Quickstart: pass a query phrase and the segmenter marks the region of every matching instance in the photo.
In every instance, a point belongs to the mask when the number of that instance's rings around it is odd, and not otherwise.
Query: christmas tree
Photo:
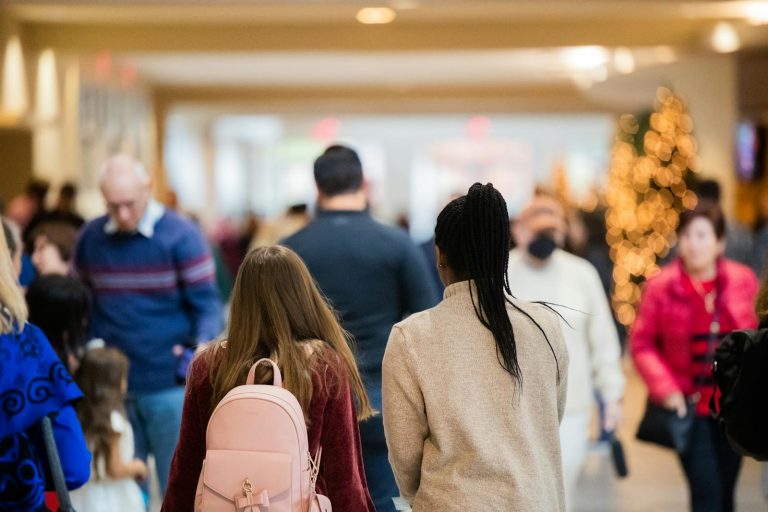
[[[697,198],[687,185],[691,173],[699,173],[700,167],[696,141],[692,134],[693,124],[685,100],[666,87],[657,89],[654,112],[639,119],[631,114],[622,116],[619,123],[620,129],[612,149],[609,177],[606,199],[608,207],[606,212],[607,240],[614,265],[612,305],[619,321],[627,327],[634,321],[642,282],[658,272],[661,260],[667,257],[677,240],[676,231],[681,210],[695,208]]]

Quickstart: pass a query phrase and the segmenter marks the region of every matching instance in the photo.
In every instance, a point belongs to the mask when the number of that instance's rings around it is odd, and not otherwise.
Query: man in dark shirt
[[[314,174],[318,192],[318,217],[302,230],[282,242],[301,256],[324,293],[341,316],[342,324],[354,337],[358,365],[374,408],[381,411],[381,368],[384,351],[392,326],[406,316],[433,306],[438,301],[437,292],[432,285],[424,259],[406,233],[374,221],[368,212],[366,192],[360,159],[352,149],[338,145],[329,147],[314,163]],[[395,510],[392,498],[399,495],[388,461],[382,419],[379,415],[360,424],[367,482],[377,510],[383,512]]]

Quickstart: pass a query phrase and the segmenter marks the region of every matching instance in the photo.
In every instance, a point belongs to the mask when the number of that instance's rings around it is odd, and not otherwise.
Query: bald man
[[[567,509],[572,510],[577,481],[587,453],[590,417],[593,404],[594,389],[598,390],[606,404],[604,427],[607,432],[614,432],[621,418],[621,401],[624,391],[625,381],[621,367],[618,335],[603,288],[596,269],[587,261],[562,250],[566,234],[566,217],[562,206],[553,198],[546,196],[536,196],[521,214],[513,229],[516,247],[510,254],[508,270],[511,291],[518,298],[531,301],[544,301],[566,307],[556,308],[565,320],[561,321],[570,359],[566,409],[560,430]]]
[[[184,393],[183,381],[189,356],[197,346],[217,337],[221,328],[221,306],[214,282],[214,266],[207,242],[193,223],[166,209],[151,197],[151,178],[140,163],[128,155],[116,155],[105,162],[100,173],[100,186],[108,213],[86,225],[76,246],[75,266],[79,275],[92,290],[94,302],[91,333],[124,352],[130,360],[127,407],[134,434],[137,456],[145,460],[150,452],[155,456],[161,490],[165,490],[170,464],[179,434]]]

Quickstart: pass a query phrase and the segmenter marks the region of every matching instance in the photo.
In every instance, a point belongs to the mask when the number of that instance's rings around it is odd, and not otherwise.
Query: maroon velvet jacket
[[[331,501],[334,512],[376,512],[369,493],[365,476],[355,406],[344,367],[336,357],[330,356],[336,364],[313,369],[313,395],[309,409],[308,439],[310,452],[314,455],[322,445],[321,467],[317,482],[317,492],[326,495]],[[213,390],[209,379],[210,351],[206,351],[192,363],[188,380],[179,439],[171,466],[168,486],[162,508],[162,512],[189,512],[193,510],[196,488],[206,450],[205,437],[208,422],[212,411],[210,405]]]

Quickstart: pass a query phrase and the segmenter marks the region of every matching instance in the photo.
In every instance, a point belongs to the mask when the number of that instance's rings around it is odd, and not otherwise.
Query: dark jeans
[[[690,447],[687,453],[680,455],[680,460],[689,484],[691,507],[691,512],[733,512],[735,487],[741,465],[741,457],[732,450],[726,438],[711,418],[697,417],[692,428]]]
[[[378,415],[360,423],[360,431],[364,466],[368,487],[377,512],[396,512],[392,498],[400,495],[388,459],[388,452],[384,432],[382,416]]]

